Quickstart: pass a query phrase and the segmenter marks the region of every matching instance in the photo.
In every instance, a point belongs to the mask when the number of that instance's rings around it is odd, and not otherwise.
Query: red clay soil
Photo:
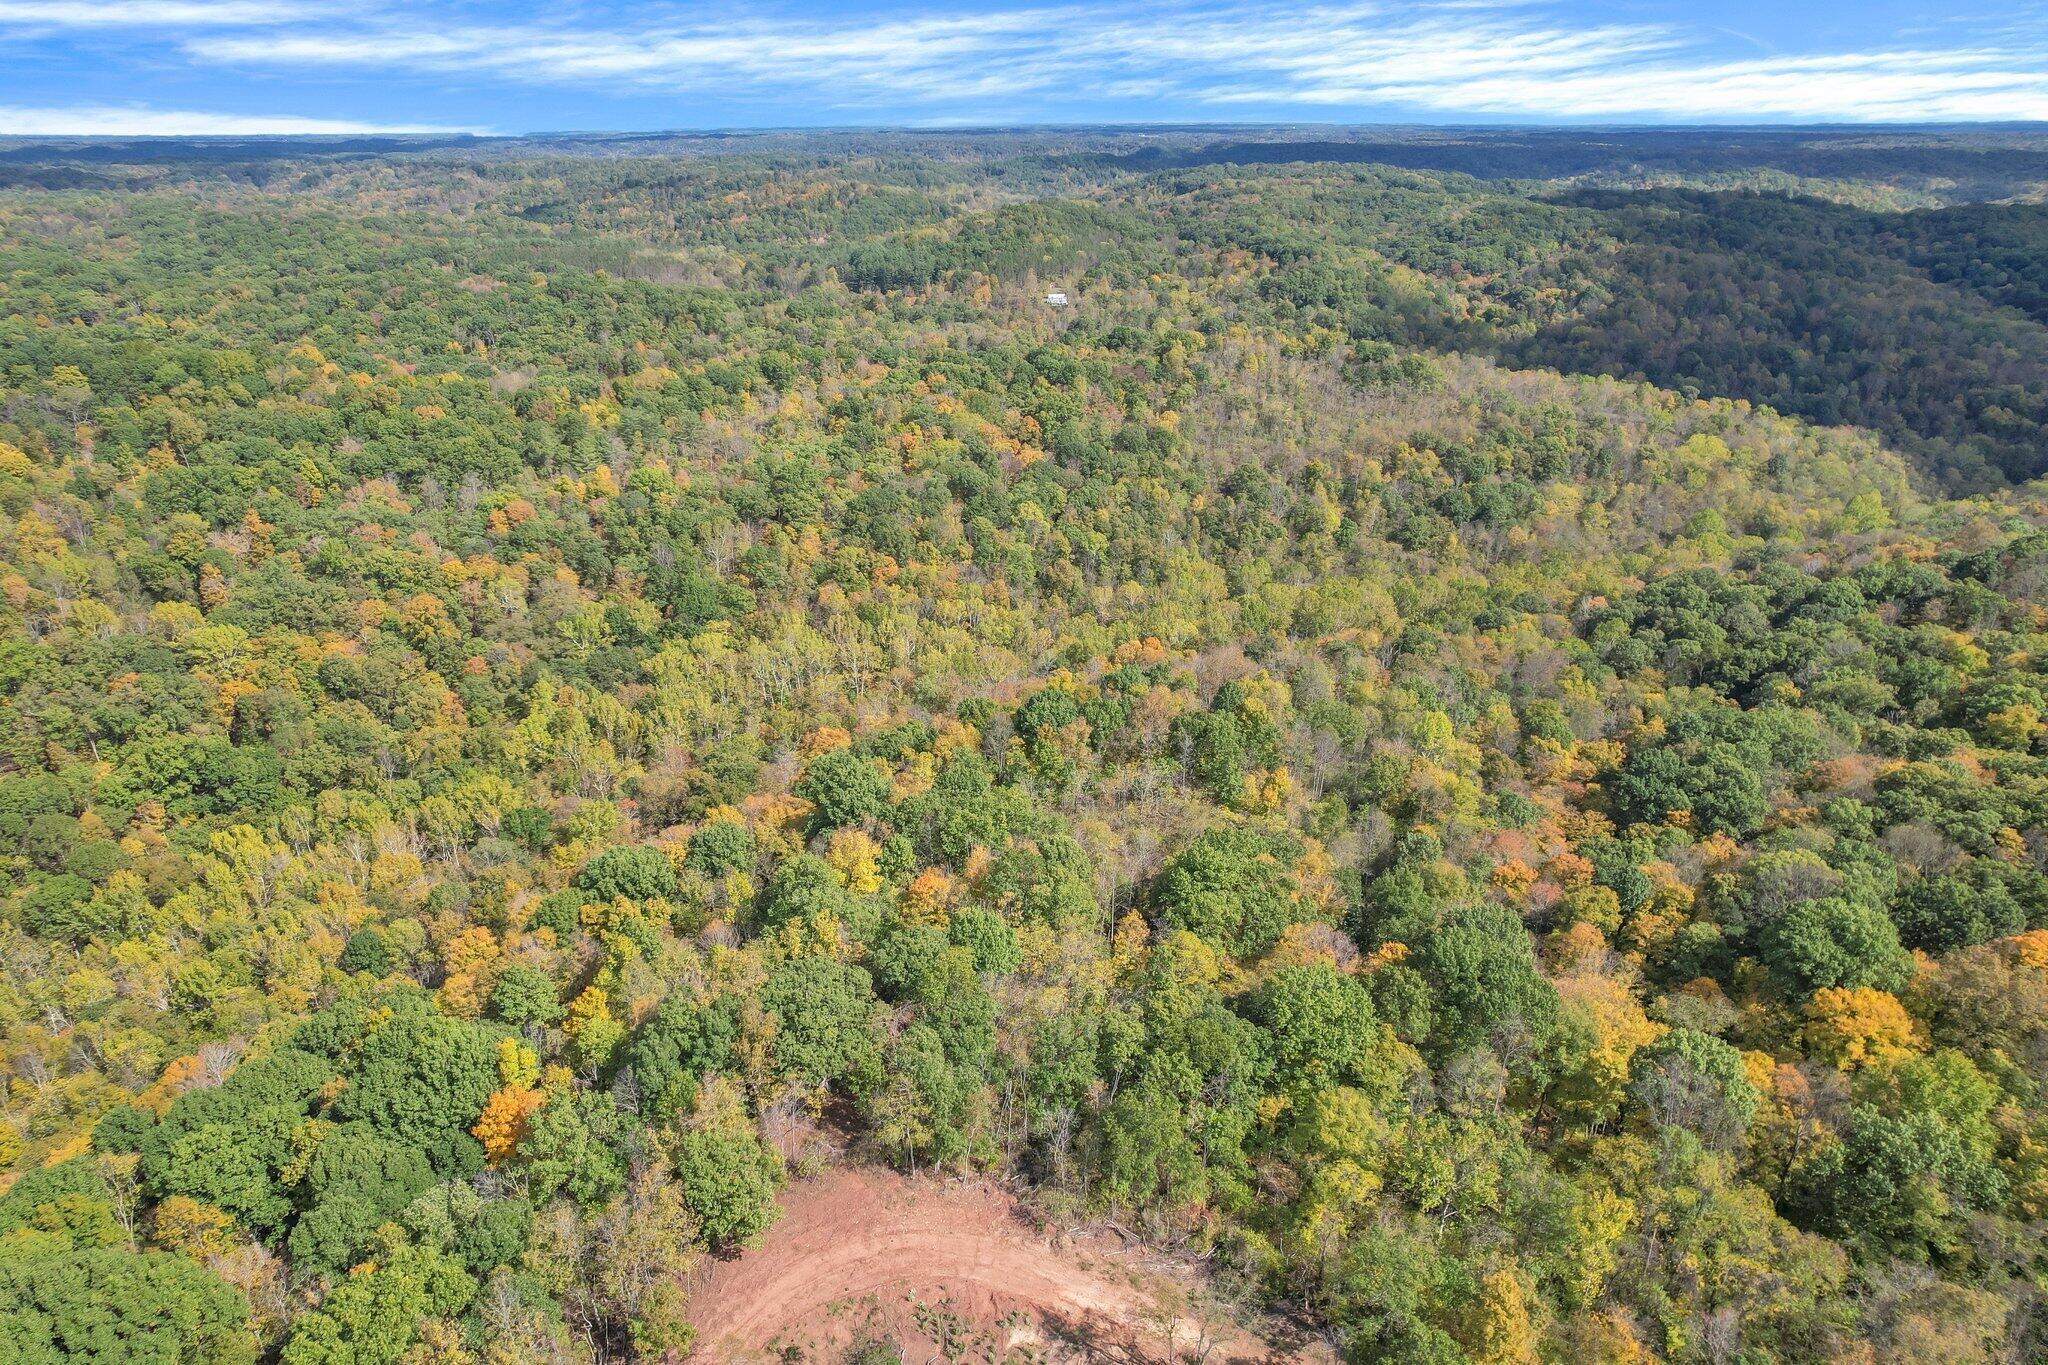
[[[941,1306],[985,1343],[975,1359],[1074,1360],[1260,1362],[1316,1358],[1317,1351],[1273,1344],[1246,1328],[1210,1319],[1207,1333],[1166,1272],[1070,1239],[1061,1247],[1019,1219],[1013,1198],[989,1183],[913,1178],[871,1168],[844,1168],[788,1189],[782,1217],[757,1245],[730,1259],[709,1261],[690,1279],[690,1317],[698,1332],[694,1362],[838,1361],[850,1346],[865,1340],[895,1341],[914,1365],[936,1358],[929,1321],[921,1331],[914,1304]],[[1182,1304],[1178,1315],[1161,1302]]]

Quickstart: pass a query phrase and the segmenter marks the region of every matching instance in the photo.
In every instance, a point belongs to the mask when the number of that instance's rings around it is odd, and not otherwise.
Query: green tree
[[[1960,1243],[1962,1219],[1970,1209],[1986,1207],[2004,1194],[1999,1172],[1978,1158],[1951,1128],[1936,1115],[1923,1113],[1891,1119],[1870,1106],[1856,1108],[1844,1136],[1794,1171],[1786,1196],[1791,1216],[1818,1231],[1857,1242],[1877,1254],[1924,1262],[1953,1253]]]
[[[1726,1042],[1690,1028],[1676,1027],[1652,1044],[1637,1051],[1631,1062],[1630,1092],[1655,1126],[1690,1131],[1712,1146],[1726,1148],[1739,1141],[1756,1115],[1760,1099],[1748,1078],[1740,1052]]]
[[[812,821],[814,831],[830,830],[881,816],[889,809],[890,780],[874,763],[848,748],[832,749],[812,759],[792,792],[816,806]]]
[[[416,1341],[422,1320],[451,1317],[466,1308],[475,1295],[475,1283],[458,1263],[439,1252],[421,1245],[402,1245],[379,1257],[373,1268],[339,1281],[315,1310],[297,1321],[279,1356],[284,1365],[394,1365]]]
[[[809,956],[782,965],[768,978],[759,995],[763,1008],[776,1017],[778,1027],[774,1041],[774,1060],[783,1074],[815,1084],[837,1083],[856,1096],[867,1094],[881,1080],[881,1049],[872,979],[861,967],[827,958]]]
[[[1505,1031],[1541,1041],[1554,1023],[1559,1007],[1556,991],[1539,974],[1526,932],[1511,911],[1495,903],[1483,903],[1454,909],[1418,949],[1419,966],[1432,987],[1430,1047],[1441,1052],[1451,1052],[1483,1042]]]
[[[1911,973],[1911,961],[1901,948],[1894,925],[1881,909],[1859,900],[1838,896],[1796,903],[1764,931],[1760,948],[1765,961],[1797,991],[1809,993],[1827,987],[1897,989]]]
[[[729,995],[700,1006],[678,990],[667,997],[626,1046],[626,1063],[637,1085],[641,1110],[650,1117],[672,1115],[692,1101],[695,1084],[705,1073],[728,1065],[740,1033],[738,1002]]]
[[[778,1213],[774,1200],[783,1180],[781,1157],[760,1138],[729,1082],[716,1077],[701,1094],[693,1117],[674,1142],[673,1170],[683,1203],[696,1218],[704,1239],[715,1247],[730,1247],[751,1241],[770,1225]]]
[[[1633,750],[1607,782],[1607,790],[1618,815],[1625,820],[1660,823],[1673,812],[1688,814],[1696,831],[1745,838],[1756,832],[1770,811],[1770,802],[1751,756],[1727,743],[1709,743],[1697,746],[1655,746]]]
[[[948,937],[953,944],[967,949],[978,972],[1000,975],[1014,971],[1022,958],[1015,929],[998,912],[977,906],[966,906],[952,914],[947,927]]]
[[[364,1123],[349,1123],[325,1133],[306,1164],[303,1185],[312,1206],[293,1228],[288,1243],[294,1263],[333,1276],[351,1266],[378,1226],[394,1218],[435,1180],[426,1154]]]
[[[348,1083],[333,1105],[336,1118],[366,1122],[427,1153],[441,1172],[450,1174],[463,1162],[481,1154],[469,1134],[491,1092],[498,1088],[497,1034],[489,1028],[439,1014],[421,1002],[372,1029],[363,1040]]]
[[[758,853],[755,837],[746,825],[732,820],[713,820],[691,836],[685,860],[686,866],[714,877],[737,871],[751,871]]]
[[[515,1028],[543,1028],[559,1021],[564,1013],[553,980],[540,969],[515,962],[501,971],[492,989],[489,1004],[492,1017]]]
[[[0,1258],[0,1357],[25,1365],[232,1365],[257,1360],[258,1351],[245,1296],[208,1270],[185,1258],[156,1252],[137,1254],[123,1249],[101,1248],[17,1261]]]
[[[564,1191],[585,1209],[597,1208],[616,1195],[625,1183],[625,1163],[618,1148],[626,1134],[626,1120],[611,1095],[578,1088],[551,1093],[546,1104],[530,1120],[528,1134],[518,1148],[527,1173],[530,1194],[536,1202],[543,1202]]]
[[[952,1061],[939,1034],[926,1024],[914,1022],[893,1040],[887,1050],[883,1083],[868,1098],[866,1110],[877,1146],[915,1171],[919,1161],[940,1164],[962,1161],[970,1152],[971,1099],[979,1081]]]
[[[1358,1084],[1370,1066],[1375,1044],[1381,1029],[1368,992],[1360,982],[1325,963],[1281,968],[1256,992],[1251,1002],[1251,1015],[1271,1036],[1276,1078],[1287,1088],[1305,1090]]]
[[[337,967],[346,972],[362,972],[378,977],[386,976],[397,964],[397,956],[386,936],[374,927],[365,927],[350,935],[337,959]]]
[[[1195,1202],[1205,1193],[1204,1165],[1200,1151],[1193,1143],[1181,1105],[1155,1085],[1124,1089],[1109,1106],[1103,1117],[1101,1170],[1104,1192],[1113,1202],[1142,1208],[1155,1202]]]
[[[1204,833],[1166,864],[1152,890],[1152,902],[1161,923],[1190,931],[1239,957],[1256,957],[1273,947],[1286,927],[1301,917],[1287,871],[1297,851],[1287,841],[1243,827],[1228,827]]]
[[[605,902],[619,897],[635,901],[675,897],[678,887],[673,868],[659,850],[642,846],[623,846],[606,849],[579,870],[573,884],[591,900]]]
[[[1977,887],[1956,876],[1940,875],[1917,880],[1900,889],[1890,908],[1890,917],[1897,927],[1898,938],[1905,947],[1940,953],[2020,932],[2027,924],[2026,912],[2005,886],[1995,881]]]

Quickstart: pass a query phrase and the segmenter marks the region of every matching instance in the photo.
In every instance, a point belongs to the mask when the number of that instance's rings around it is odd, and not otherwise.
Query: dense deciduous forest
[[[1231,1311],[1285,1313],[1355,1361],[2020,1361],[2048,1350],[2048,504],[2048,234],[2039,139],[1639,140],[1614,153],[1474,141],[1444,170],[1432,139],[1288,151],[1284,140],[899,137],[580,146],[8,152],[0,237],[0,1356],[21,1361],[541,1362],[664,1360],[691,1346],[684,1273],[769,1227],[782,1189],[832,1159],[1004,1178],[1050,1221],[1104,1219],[1203,1258]]]

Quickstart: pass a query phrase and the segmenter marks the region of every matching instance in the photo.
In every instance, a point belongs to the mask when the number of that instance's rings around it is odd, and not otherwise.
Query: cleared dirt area
[[[698,1330],[697,1361],[837,1361],[861,1341],[895,1341],[915,1365],[938,1358],[936,1336],[951,1326],[979,1338],[979,1350],[953,1358],[1070,1360],[1256,1362],[1330,1358],[1303,1346],[1269,1341],[1246,1328],[1192,1308],[1184,1280],[1089,1239],[1069,1238],[1059,1245],[1018,1218],[1014,1199],[989,1184],[909,1178],[883,1170],[851,1167],[797,1185],[785,1193],[783,1217],[758,1244],[733,1259],[708,1262],[690,1282],[691,1318]]]

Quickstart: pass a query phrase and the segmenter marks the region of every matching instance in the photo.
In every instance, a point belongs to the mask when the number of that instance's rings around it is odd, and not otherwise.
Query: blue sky
[[[0,92],[0,133],[206,134],[464,130],[499,133],[563,130],[1118,122],[1734,123],[2048,120],[2048,0],[1978,5],[1855,0],[1752,2],[1443,0],[1439,3],[1167,3],[1160,0],[935,0],[914,7],[809,3],[581,4],[448,3],[396,0],[0,0],[0,59],[12,79]]]

